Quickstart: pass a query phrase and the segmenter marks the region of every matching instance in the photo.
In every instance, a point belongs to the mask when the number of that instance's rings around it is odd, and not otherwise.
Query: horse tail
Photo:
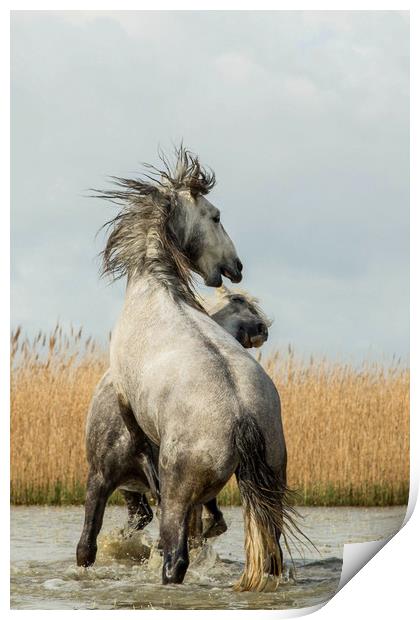
[[[291,491],[287,488],[284,480],[277,476],[267,462],[265,438],[255,418],[250,415],[245,415],[237,419],[233,434],[233,443],[239,457],[239,464],[235,472],[243,504],[245,533],[245,566],[241,577],[234,587],[238,591],[265,590],[270,574],[279,579],[283,569],[283,560],[279,540],[281,533],[285,538],[285,529],[295,526],[298,532],[302,533],[294,523],[294,517],[297,513],[290,504]]]

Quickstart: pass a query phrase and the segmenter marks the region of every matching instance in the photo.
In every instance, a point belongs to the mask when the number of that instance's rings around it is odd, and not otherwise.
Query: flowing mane
[[[125,276],[129,278],[146,270],[151,273],[177,296],[183,299],[192,306],[204,311],[194,292],[190,261],[180,247],[168,224],[176,214],[179,200],[178,192],[188,190],[194,198],[201,194],[207,194],[215,185],[215,173],[202,167],[197,157],[180,145],[175,151],[175,161],[172,166],[163,152],[158,152],[163,166],[161,170],[149,164],[144,164],[150,173],[134,179],[111,177],[116,188],[108,190],[94,190],[94,196],[105,199],[117,205],[120,209],[117,215],[103,226],[108,232],[106,246],[101,254],[102,262],[101,275],[109,275],[114,280]]]

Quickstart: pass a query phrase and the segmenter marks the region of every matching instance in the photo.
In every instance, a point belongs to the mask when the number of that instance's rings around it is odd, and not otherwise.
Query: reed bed
[[[396,361],[390,366],[367,362],[361,367],[313,359],[298,359],[290,348],[260,360],[275,383],[281,395],[283,423],[288,447],[288,483],[300,493],[300,503],[310,505],[389,505],[406,503],[409,489],[409,370]],[[39,333],[32,342],[23,337],[20,328],[11,335],[11,500],[14,504],[59,504],[83,502],[87,469],[84,444],[84,429],[87,410],[95,386],[108,364],[106,353],[80,331],[70,329],[66,334],[59,325],[51,334]],[[233,478],[218,497],[221,504],[237,504],[241,500]],[[121,502],[120,495],[116,492],[110,501]]]

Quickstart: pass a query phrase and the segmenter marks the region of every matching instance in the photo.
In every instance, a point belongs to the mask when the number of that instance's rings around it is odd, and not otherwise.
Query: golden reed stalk
[[[288,485],[300,491],[302,503],[329,505],[384,505],[407,502],[409,483],[409,370],[397,362],[387,366],[371,362],[357,368],[348,364],[332,363],[325,360],[297,360],[291,348],[283,354],[279,352],[261,361],[277,386],[282,399],[282,413],[288,449]],[[86,470],[84,431],[86,413],[95,386],[108,364],[107,357],[90,338],[84,340],[81,330],[65,334],[58,325],[50,335],[41,333],[31,342],[23,338],[20,328],[12,336],[11,407],[11,498],[13,503],[77,503],[83,501]],[[239,503],[239,496],[236,484],[232,479],[222,492],[219,499],[223,503]]]

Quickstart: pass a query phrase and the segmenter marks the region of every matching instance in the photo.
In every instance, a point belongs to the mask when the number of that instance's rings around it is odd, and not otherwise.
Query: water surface
[[[121,507],[108,507],[99,541],[98,557],[94,567],[87,569],[77,568],[75,561],[75,551],[83,523],[83,507],[13,507],[11,513],[11,607],[17,609],[266,609],[281,609],[311,606],[325,601],[334,595],[340,579],[344,543],[377,540],[396,532],[403,522],[406,506],[387,508],[301,508],[304,531],[317,546],[319,553],[310,549],[302,549],[302,556],[295,552],[294,569],[289,560],[281,583],[274,592],[252,593],[235,593],[231,587],[240,574],[244,564],[242,509],[235,507],[223,509],[228,527],[228,532],[191,554],[191,563],[184,583],[180,586],[162,586],[160,580],[162,561],[155,545],[158,523],[155,518],[142,534],[138,533],[129,541],[119,534],[126,520],[125,508]]]

